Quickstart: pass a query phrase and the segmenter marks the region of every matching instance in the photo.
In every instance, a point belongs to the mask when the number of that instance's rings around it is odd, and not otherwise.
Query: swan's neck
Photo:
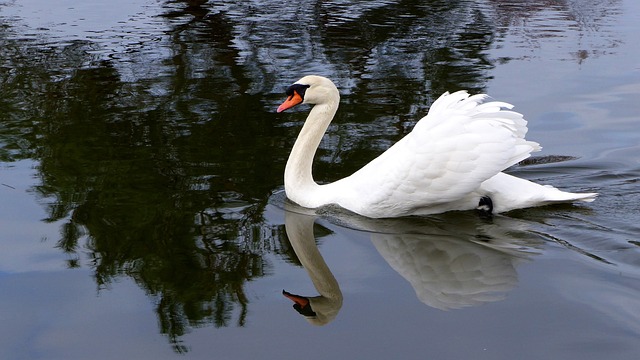
[[[286,165],[284,176],[285,191],[288,198],[302,206],[312,208],[320,206],[322,204],[317,204],[314,195],[318,191],[319,185],[313,180],[312,169],[312,165],[315,154],[324,134],[333,118],[337,110],[339,100],[339,96],[337,92],[327,101],[323,103],[315,105],[311,110],[298,137],[295,142]]]

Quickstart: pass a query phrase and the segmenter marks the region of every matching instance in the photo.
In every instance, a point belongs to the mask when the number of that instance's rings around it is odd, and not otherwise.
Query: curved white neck
[[[312,169],[312,165],[315,154],[324,134],[333,118],[337,110],[339,102],[339,96],[336,90],[325,102],[315,105],[311,110],[292,149],[285,168],[284,179],[285,191],[288,198],[300,205],[305,207],[314,208],[322,205],[317,203],[317,199],[314,194],[320,186],[313,180]]]

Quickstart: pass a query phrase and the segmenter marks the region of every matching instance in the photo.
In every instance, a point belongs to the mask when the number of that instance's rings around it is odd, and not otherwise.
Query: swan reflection
[[[444,214],[438,217],[372,220],[355,215],[341,213],[337,215],[329,212],[321,214],[323,218],[343,226],[370,233],[372,243],[388,264],[411,284],[419,300],[429,306],[443,310],[455,309],[502,300],[516,286],[518,279],[516,268],[517,264],[530,258],[542,244],[527,228],[526,222],[504,216],[483,218],[474,213]],[[294,306],[311,324],[323,325],[333,320],[342,306],[342,295],[338,283],[317,248],[313,232],[313,227],[316,216],[302,214],[302,209],[289,205],[285,212],[285,227],[290,242],[320,295],[311,298],[284,292],[285,296],[294,301]]]
[[[517,273],[514,265],[521,259],[531,254],[520,248],[516,249],[505,244],[483,243],[484,239],[471,241],[454,237],[447,233],[437,234],[430,234],[372,234],[371,239],[375,247],[391,267],[408,281],[414,289],[419,300],[432,307],[444,310],[473,306],[504,299],[508,291],[517,285]],[[503,244],[507,248],[500,248]]]
[[[315,222],[315,217],[285,210],[285,226],[287,235],[296,255],[308,273],[319,296],[309,297],[293,294],[283,290],[283,295],[294,301],[294,308],[312,324],[317,325],[324,325],[332,321],[337,315],[342,305],[343,297],[337,281],[326,264],[316,245],[313,230],[313,226]]]

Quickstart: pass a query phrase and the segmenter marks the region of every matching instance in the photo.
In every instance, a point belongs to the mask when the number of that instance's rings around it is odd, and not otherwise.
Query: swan
[[[592,202],[598,193],[569,193],[550,186],[541,185],[503,173],[505,169],[529,157],[531,152],[541,150],[538,143],[525,140],[528,124],[521,114],[510,110],[513,105],[497,101],[485,102],[488,96],[481,94],[471,96],[465,91],[443,94],[432,105],[427,115],[416,123],[412,131],[379,156],[351,175],[329,184],[319,184],[314,181],[312,173],[313,158],[321,140],[337,110],[340,99],[338,89],[332,81],[322,76],[310,75],[300,79],[286,90],[286,99],[276,110],[280,113],[301,103],[313,105],[290,153],[284,172],[285,195],[292,201],[303,207],[315,209],[328,205],[335,205],[360,215],[371,218],[387,218],[479,209],[491,213],[499,213],[517,209],[557,203],[580,201]]]

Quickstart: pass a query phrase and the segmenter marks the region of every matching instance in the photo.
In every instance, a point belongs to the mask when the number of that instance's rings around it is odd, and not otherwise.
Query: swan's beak
[[[308,298],[290,293],[284,290],[283,290],[282,294],[286,297],[293,301],[294,303],[299,305],[299,306],[303,307],[307,306],[309,302]]]
[[[293,307],[297,312],[304,316],[309,317],[316,317],[316,313],[312,309],[309,299],[306,297],[292,294],[284,290],[282,290],[283,295],[291,300],[295,303]]]
[[[293,91],[293,94],[290,96],[278,107],[277,112],[278,113],[295,106],[303,102],[303,98],[299,95],[297,91]]]

